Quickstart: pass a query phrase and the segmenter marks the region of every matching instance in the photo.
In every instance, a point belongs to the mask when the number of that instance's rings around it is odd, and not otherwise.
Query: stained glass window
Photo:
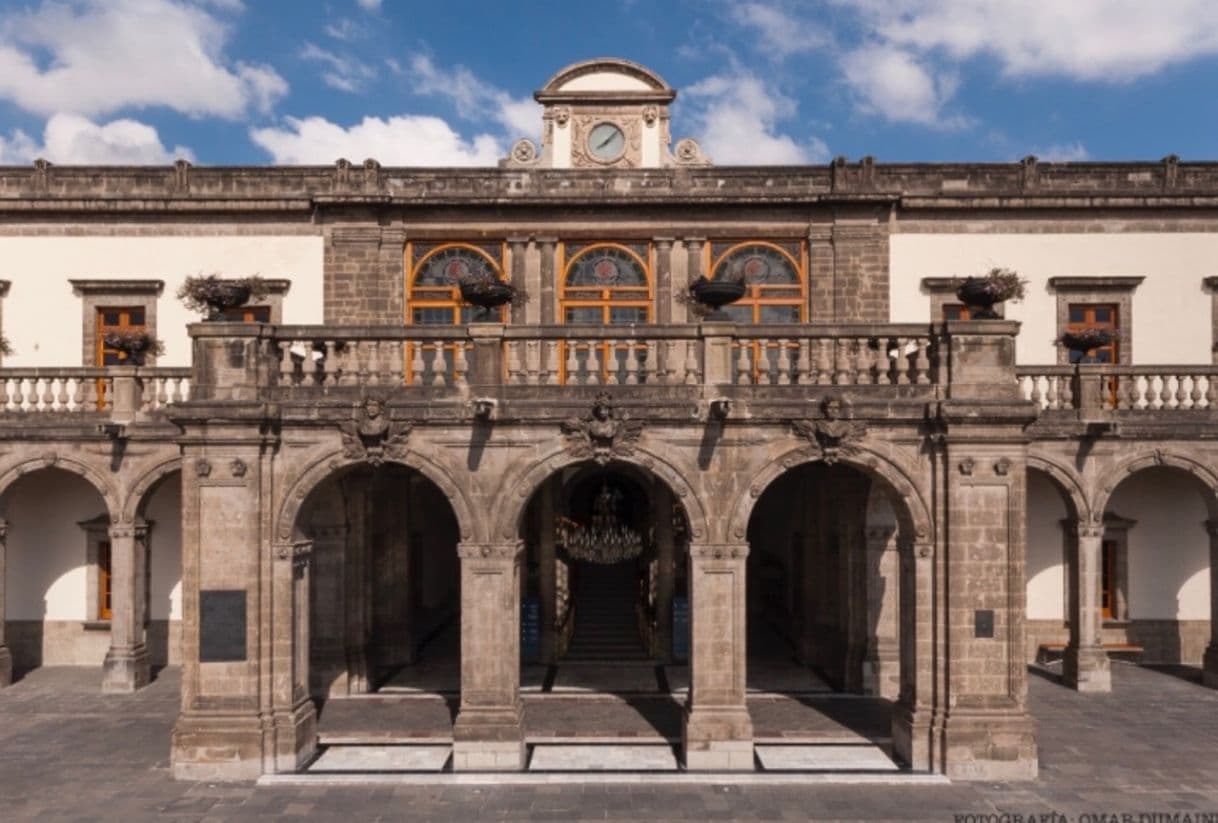
[[[408,248],[407,255],[415,260],[408,288],[408,323],[415,325],[451,325],[471,322],[479,310],[462,302],[459,285],[462,280],[469,278],[495,280],[502,279],[502,269],[490,250],[466,244],[447,244],[430,247],[422,246]],[[499,320],[506,321],[508,312],[501,308]]]
[[[739,323],[802,323],[807,317],[807,289],[801,261],[787,249],[772,243],[753,242],[727,246],[712,264],[712,279],[741,278],[746,285],[746,293],[742,299],[727,307],[727,312]],[[723,247],[716,243],[716,251]]]

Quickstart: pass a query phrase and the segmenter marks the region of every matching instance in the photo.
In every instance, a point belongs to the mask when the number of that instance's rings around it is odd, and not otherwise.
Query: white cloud
[[[207,115],[238,119],[251,107],[266,111],[288,91],[287,83],[270,66],[226,60],[223,51],[228,35],[225,25],[202,7],[169,0],[45,0],[38,8],[0,15],[0,99],[10,100],[22,109],[44,115],[67,111],[96,116],[128,107],[162,106],[193,116]],[[240,8],[239,4],[218,0],[222,9]]]
[[[729,15],[733,22],[751,29],[758,35],[760,41],[757,45],[773,59],[782,60],[791,55],[815,51],[831,44],[832,39],[824,28],[808,20],[802,19],[777,6],[760,2],[738,2],[729,7]]]
[[[300,54],[302,59],[318,62],[327,67],[322,74],[323,81],[330,87],[347,92],[358,92],[366,82],[376,78],[376,73],[371,67],[348,55],[340,55],[321,48],[312,43],[306,43]]]
[[[381,10],[382,0],[357,0],[358,4],[362,9],[373,12]]]
[[[1055,144],[1032,152],[1040,160],[1046,162],[1069,162],[1084,161],[1090,159],[1090,155],[1084,144],[1077,140],[1072,142]]]
[[[957,115],[943,115],[942,109],[955,93],[958,82],[953,72],[942,72],[937,75],[912,54],[889,45],[868,44],[846,54],[841,60],[841,67],[847,83],[857,94],[860,108],[866,113],[877,114],[891,121],[916,123],[925,126],[945,128],[958,128],[968,124],[967,119]]]
[[[795,102],[774,91],[753,74],[742,71],[731,73],[711,76],[686,89],[684,94],[695,106],[692,116],[703,149],[715,163],[722,165],[798,164],[826,162],[829,158],[829,149],[821,139],[811,136],[801,143],[792,137],[777,131],[777,122],[795,115]]]
[[[0,163],[28,163],[40,156],[58,164],[110,164],[129,165],[168,164],[180,157],[193,160],[193,153],[185,147],[176,146],[171,152],[164,147],[155,128],[131,119],[119,119],[103,124],[97,124],[79,115],[57,113],[47,122],[42,146],[22,131],[16,131],[9,140],[0,137]]]
[[[325,33],[335,39],[346,42],[362,39],[367,33],[364,27],[349,18],[342,18],[332,23],[328,23],[324,28]]]
[[[530,98],[514,98],[502,90],[482,81],[462,65],[448,71],[440,68],[424,55],[415,55],[403,71],[413,83],[416,94],[444,97],[453,103],[459,116],[472,122],[484,122],[489,118],[500,124],[510,138],[539,135],[541,123],[541,108]]]
[[[1131,0],[1021,0],[1017,2],[985,0],[837,0],[858,10],[881,39],[924,53],[939,52],[957,61],[979,56],[993,57],[1008,76],[1062,76],[1085,81],[1126,81],[1157,72],[1167,66],[1218,53],[1218,4],[1210,0],[1164,0],[1156,3]]]
[[[506,153],[501,143],[494,136],[483,134],[466,141],[441,118],[415,115],[404,115],[388,118],[368,117],[347,129],[318,116],[301,119],[286,117],[286,127],[252,129],[250,135],[252,140],[271,154],[273,162],[281,164],[329,164],[343,156],[357,163],[370,156],[387,165],[428,166],[494,166]]]

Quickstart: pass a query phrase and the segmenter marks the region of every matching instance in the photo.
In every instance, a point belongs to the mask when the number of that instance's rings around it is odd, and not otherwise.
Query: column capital
[[[505,238],[507,243],[514,246],[527,245],[533,238],[529,235],[509,235]]]
[[[652,238],[652,242],[658,247],[666,249],[671,247],[675,240],[675,238],[671,236],[657,236]]]
[[[1102,538],[1105,529],[1105,525],[1102,521],[1088,520],[1082,520],[1077,518],[1069,517],[1062,519],[1063,528],[1068,532],[1072,532],[1077,535],[1080,539],[1086,538],[1095,539]]]
[[[515,560],[522,554],[524,546],[523,540],[491,543],[469,542],[459,542],[457,546],[458,556],[463,560]]]
[[[690,543],[689,552],[692,558],[704,560],[722,560],[745,559],[749,553],[749,543]]]
[[[118,540],[131,538],[137,541],[143,541],[147,539],[152,523],[141,518],[131,523],[112,523],[106,532],[111,540]]]
[[[683,238],[684,244],[690,249],[699,248],[706,243],[706,236],[687,236]]]
[[[274,555],[277,560],[291,563],[294,568],[304,568],[310,561],[313,548],[313,540],[298,540],[296,541],[282,541],[273,543]]]

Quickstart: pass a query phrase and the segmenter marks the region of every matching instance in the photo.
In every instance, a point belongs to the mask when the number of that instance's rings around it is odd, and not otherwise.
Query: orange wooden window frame
[[[1117,541],[1104,539],[1101,545],[1101,616],[1106,619],[1114,619],[1117,587],[1116,582],[1116,560],[1118,548]]]
[[[1095,351],[1107,351],[1110,358],[1109,362],[1114,365],[1120,362],[1119,330],[1120,326],[1119,307],[1116,303],[1070,303],[1067,307],[1067,322],[1066,331],[1079,331],[1089,329],[1108,329],[1114,332],[1113,342],[1107,346],[1099,347]],[[1095,320],[1096,312],[1101,309],[1108,310],[1111,318],[1108,322]],[[1068,318],[1077,311],[1082,311],[1083,317],[1082,321],[1072,321]]]
[[[787,260],[795,272],[798,280],[797,284],[746,284],[745,296],[731,305],[737,307],[751,307],[751,324],[765,324],[761,317],[762,308],[766,306],[794,306],[798,308],[798,323],[808,323],[809,300],[808,256],[806,244],[801,241],[799,245],[799,259],[794,258],[788,250],[775,243],[762,240],[745,240],[735,242],[716,257],[712,258],[711,242],[706,244],[703,250],[705,270],[709,272],[712,279],[718,274],[718,268],[732,255],[745,247],[763,247],[775,252]],[[800,295],[793,297],[787,296],[769,297],[766,292],[797,289]]]
[[[561,244],[557,250],[557,269],[562,272],[558,310],[559,322],[564,325],[581,326],[592,326],[597,324],[567,323],[567,309],[600,308],[602,326],[620,325],[612,322],[612,310],[616,308],[641,308],[645,310],[645,324],[654,322],[655,287],[654,280],[654,247],[648,243],[645,258],[629,247],[621,243],[603,242],[582,247],[568,259],[565,244]],[[642,269],[645,286],[613,286],[609,287],[567,286],[574,264],[582,258],[601,249],[615,249],[634,259]],[[617,359],[610,357],[609,342],[599,344],[600,360],[600,379],[603,383],[609,375],[609,364]],[[560,347],[560,383],[566,384],[568,344],[564,341]],[[628,344],[624,342],[614,345],[614,352],[627,348]],[[594,292],[600,293],[595,297],[586,296]]]
[[[506,243],[502,245],[498,262],[484,249],[472,244],[461,242],[443,243],[429,249],[418,261],[414,261],[415,244],[407,242],[405,253],[407,277],[406,288],[407,296],[404,321],[406,325],[436,325],[423,323],[416,324],[413,320],[413,310],[418,309],[441,309],[450,312],[452,325],[462,325],[462,309],[467,307],[462,300],[459,286],[417,286],[416,281],[426,262],[438,254],[455,249],[461,249],[478,255],[488,262],[498,278],[502,281],[508,262],[509,249]],[[500,322],[508,322],[507,305],[500,309]],[[424,293],[417,296],[417,292]]]
[[[116,355],[121,363],[126,360],[126,354],[107,348],[104,343],[104,337],[108,332],[118,330],[145,330],[147,326],[146,308],[142,306],[126,306],[118,307],[110,306],[108,307],[97,307],[95,330],[95,366],[105,366],[105,353],[110,352]],[[115,325],[108,325],[104,316],[108,313],[119,313],[119,322]],[[144,322],[138,323],[133,323],[130,316],[134,312],[140,312],[144,317]]]
[[[222,311],[220,316],[225,320],[231,322],[256,323],[271,323],[271,307],[266,305],[246,306],[229,308]]]
[[[943,303],[941,306],[942,320],[946,321],[953,320],[959,320],[963,321],[971,319],[971,308],[965,304],[959,303]]]
[[[111,583],[112,553],[110,540],[98,541],[97,548],[98,590],[98,619],[107,620],[112,618],[112,599]]]

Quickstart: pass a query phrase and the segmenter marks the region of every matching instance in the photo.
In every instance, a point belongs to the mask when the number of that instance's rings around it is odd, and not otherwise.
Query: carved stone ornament
[[[567,451],[576,457],[589,458],[603,465],[616,457],[630,456],[641,434],[642,422],[629,420],[626,415],[614,409],[608,393],[602,393],[597,396],[590,415],[582,419],[572,418],[560,424],[567,443]]]
[[[535,145],[531,140],[525,139],[521,139],[516,142],[513,147],[511,153],[512,160],[517,163],[524,164],[530,164],[537,160],[537,150]]]
[[[1009,458],[1004,457],[996,461],[993,468],[995,473],[1000,476],[1006,476],[1009,472],[1013,462]]]
[[[555,123],[560,127],[565,127],[570,120],[571,116],[571,111],[569,107],[563,106],[558,106],[553,111],[553,118]]]
[[[677,142],[674,152],[674,156],[677,163],[681,165],[705,165],[709,164],[709,159],[705,157],[702,152],[700,146],[697,141],[691,138],[683,138]]]
[[[958,467],[961,474],[967,476],[972,475],[975,469],[975,460],[970,457],[969,458],[965,458],[959,462]]]
[[[659,108],[654,105],[646,105],[642,111],[642,116],[645,123],[650,126],[650,125],[654,124],[659,117]]]
[[[836,398],[826,398],[821,404],[823,418],[812,420],[793,420],[791,425],[796,434],[806,439],[820,451],[821,457],[825,463],[831,465],[837,462],[840,458],[857,452],[856,444],[865,437],[867,429],[865,424],[849,419],[848,411],[843,411],[843,402]]]
[[[376,398],[368,397],[355,407],[352,419],[339,424],[342,440],[344,457],[355,460],[362,460],[374,465],[379,465],[388,459],[403,459],[408,449],[407,440],[413,424],[405,422],[393,422],[388,418],[383,402]]]
[[[212,470],[212,466],[210,462],[204,458],[200,458],[195,461],[195,469],[197,477],[205,478],[211,475]]]
[[[234,458],[230,464],[230,470],[233,477],[238,478],[244,477],[248,470],[247,464],[239,458]]]

